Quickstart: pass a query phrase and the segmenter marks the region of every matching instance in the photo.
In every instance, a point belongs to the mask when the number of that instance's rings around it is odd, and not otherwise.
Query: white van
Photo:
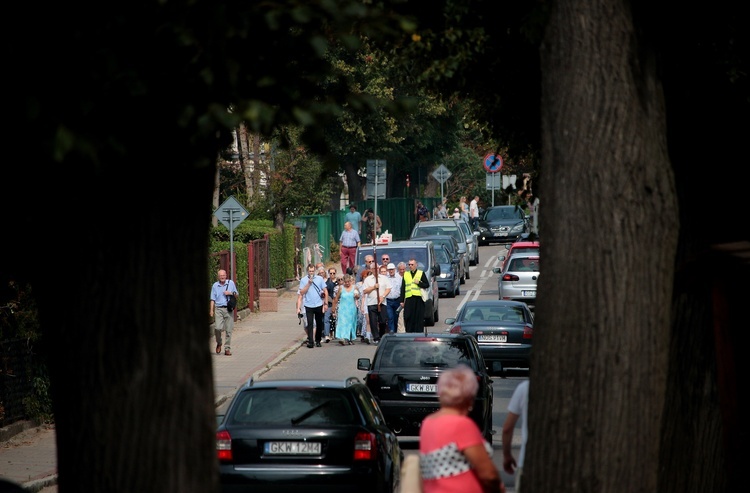
[[[411,240],[404,240],[381,245],[363,245],[357,248],[356,262],[360,269],[364,269],[364,257],[368,254],[374,254],[376,262],[380,266],[380,257],[384,254],[388,254],[391,263],[396,265],[400,262],[408,263],[410,258],[415,258],[420,268],[429,278],[430,286],[428,299],[425,305],[425,326],[433,326],[439,321],[439,308],[438,279],[440,275],[440,266],[436,259],[433,243],[429,241]]]

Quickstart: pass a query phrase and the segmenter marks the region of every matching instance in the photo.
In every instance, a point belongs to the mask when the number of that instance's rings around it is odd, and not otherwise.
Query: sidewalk
[[[236,321],[232,336],[232,357],[214,353],[215,342],[212,336],[206,349],[214,356],[213,363],[216,408],[220,407],[232,396],[236,388],[252,376],[260,376],[300,347],[305,336],[295,314],[297,285],[291,289],[281,290],[278,299],[278,311],[253,313],[246,309],[240,313],[241,319]],[[28,491],[37,492],[47,486],[57,484],[56,442],[54,426],[34,427],[28,423],[18,423],[0,430],[0,478],[20,484]]]

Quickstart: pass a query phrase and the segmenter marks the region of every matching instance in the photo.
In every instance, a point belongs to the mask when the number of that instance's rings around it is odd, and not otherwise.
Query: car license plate
[[[497,232],[493,235],[497,236],[504,237],[508,235],[508,233],[506,232]]]
[[[480,342],[507,342],[507,335],[478,335],[477,340]]]
[[[320,442],[315,442],[275,441],[265,442],[264,450],[265,454],[272,455],[320,455],[321,447]]]
[[[525,296],[531,296],[535,297],[536,295],[536,291],[534,290],[524,290],[526,291],[522,291],[522,295]]]
[[[436,384],[419,384],[411,383],[407,385],[407,392],[432,393],[436,393]]]

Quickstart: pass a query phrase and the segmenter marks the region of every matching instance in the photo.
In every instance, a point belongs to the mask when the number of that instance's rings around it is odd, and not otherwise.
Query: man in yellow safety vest
[[[404,304],[404,320],[406,332],[424,332],[424,322],[425,304],[420,289],[428,289],[430,286],[428,277],[419,269],[415,257],[408,260],[408,266],[409,270],[404,273],[403,278],[401,292],[402,300]]]

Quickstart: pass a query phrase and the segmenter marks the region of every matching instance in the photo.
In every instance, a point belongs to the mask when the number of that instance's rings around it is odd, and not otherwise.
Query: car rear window
[[[493,307],[480,307],[467,308],[460,321],[476,322],[481,321],[494,321],[523,322],[525,319],[522,308],[515,306]]]
[[[424,368],[434,367],[443,368],[454,367],[460,363],[464,364],[476,370],[472,355],[465,339],[438,339],[427,336],[423,338],[405,339],[398,339],[394,338],[381,344],[380,367],[385,368],[405,367]]]
[[[261,389],[245,391],[239,396],[239,400],[233,408],[232,413],[228,418],[230,424],[309,425],[336,424],[349,424],[354,422],[354,414],[352,410],[352,404],[345,390],[312,388],[296,389]]]
[[[515,258],[511,260],[508,270],[515,272],[539,272],[539,258]]]

